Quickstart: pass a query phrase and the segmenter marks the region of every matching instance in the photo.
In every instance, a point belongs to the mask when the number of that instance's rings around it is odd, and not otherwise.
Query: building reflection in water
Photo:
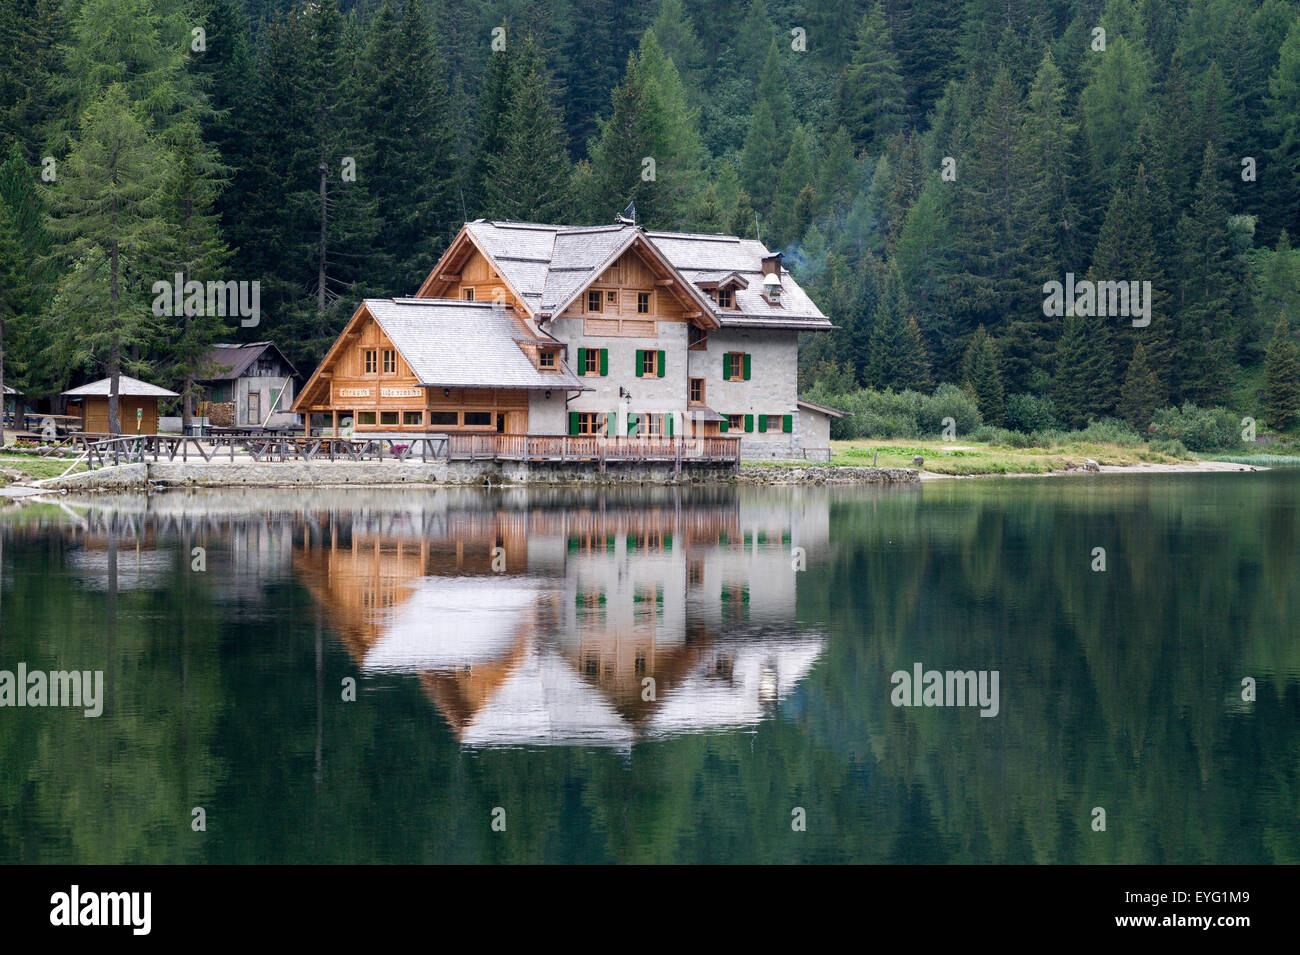
[[[464,745],[628,745],[640,739],[756,724],[771,714],[812,668],[825,647],[824,635],[795,626],[796,573],[791,552],[801,546],[813,568],[829,532],[825,497],[746,506],[732,496],[713,503],[642,505],[598,499],[578,507],[495,507],[490,499],[463,509],[391,512],[330,511],[300,525],[293,553],[294,576],[308,588],[362,672],[412,674]]]

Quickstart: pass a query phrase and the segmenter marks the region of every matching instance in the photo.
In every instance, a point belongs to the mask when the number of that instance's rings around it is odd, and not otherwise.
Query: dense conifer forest
[[[1300,418],[1300,254],[1291,247],[1300,230],[1300,3],[1287,0],[669,0],[644,5],[607,0],[0,0],[0,350],[4,381],[36,396],[119,371],[188,392],[210,342],[271,339],[309,373],[363,296],[411,295],[463,221],[479,218],[606,224],[632,201],[646,228],[735,233],[784,251],[787,266],[841,330],[802,343],[801,391],[863,412],[835,425],[844,434],[906,432],[890,415],[900,393],[960,387],[984,424],[1028,431],[1117,419],[1140,431],[1191,406],[1284,433]],[[157,315],[153,286],[172,277],[261,283],[258,326],[211,315]],[[1076,300],[1046,308],[1049,284],[1122,283],[1144,301],[1141,319]]]

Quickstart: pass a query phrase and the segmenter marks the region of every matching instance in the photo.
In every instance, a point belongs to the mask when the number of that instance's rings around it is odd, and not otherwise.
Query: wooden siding
[[[119,421],[123,435],[136,434],[137,409],[143,409],[139,433],[144,434],[158,434],[158,399],[154,397],[119,396]],[[82,431],[93,434],[109,434],[108,409],[108,397],[88,396],[82,398]]]

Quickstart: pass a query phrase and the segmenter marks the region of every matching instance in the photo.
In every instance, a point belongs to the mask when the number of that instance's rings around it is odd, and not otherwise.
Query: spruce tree
[[[1000,371],[997,345],[981,324],[969,341],[962,362],[962,385],[974,399],[985,423],[997,426],[1002,424],[1004,412],[1004,395]]]
[[[1117,409],[1119,416],[1145,434],[1155,412],[1163,405],[1163,389],[1147,360],[1147,353],[1143,344],[1137,343],[1127,369]]]
[[[837,96],[837,120],[846,127],[854,143],[864,146],[883,143],[884,138],[901,128],[906,106],[906,92],[900,77],[898,60],[894,52],[882,5],[877,1],[868,10],[858,25],[851,59],[841,75]]]
[[[1273,163],[1277,170],[1271,192],[1279,225],[1295,231],[1300,229],[1300,17],[1293,21],[1279,52],[1277,63],[1269,80],[1267,110],[1264,121],[1276,144],[1272,152]]]
[[[467,168],[464,173],[465,195],[469,219],[480,218],[486,215],[488,184],[491,173],[490,164],[492,157],[502,154],[507,146],[507,116],[512,102],[515,73],[513,39],[504,23],[500,29],[506,30],[506,48],[491,52],[477,105],[477,124],[474,137],[474,145]]]
[[[510,104],[506,117],[504,149],[487,158],[489,177],[486,184],[485,204],[491,217],[521,221],[562,222],[572,213],[571,175],[560,114],[554,104],[549,78],[539,52],[530,36],[524,41],[515,66]]]
[[[1290,429],[1300,416],[1300,349],[1292,339],[1286,314],[1278,317],[1266,354],[1264,367],[1265,371],[1264,406],[1266,423],[1272,428],[1282,432]]]
[[[4,198],[0,195],[0,448],[5,444],[4,422],[3,415],[7,408],[8,400],[5,396],[5,334],[12,321],[22,310],[29,293],[24,252],[14,219],[10,214]]]
[[[360,62],[361,104],[360,125],[371,141],[370,191],[385,226],[376,239],[385,274],[371,276],[370,281],[381,294],[408,295],[418,288],[457,229],[462,217],[456,170],[455,143],[444,64],[434,44],[421,0],[408,0],[400,20],[387,0],[373,22],[369,40]]]

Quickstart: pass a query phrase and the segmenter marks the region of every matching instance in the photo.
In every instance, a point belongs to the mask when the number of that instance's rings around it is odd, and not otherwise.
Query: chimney
[[[779,306],[781,297],[782,287],[781,283],[782,253],[778,251],[769,254],[762,257],[762,270],[763,274],[762,285],[764,298],[771,304]]]

